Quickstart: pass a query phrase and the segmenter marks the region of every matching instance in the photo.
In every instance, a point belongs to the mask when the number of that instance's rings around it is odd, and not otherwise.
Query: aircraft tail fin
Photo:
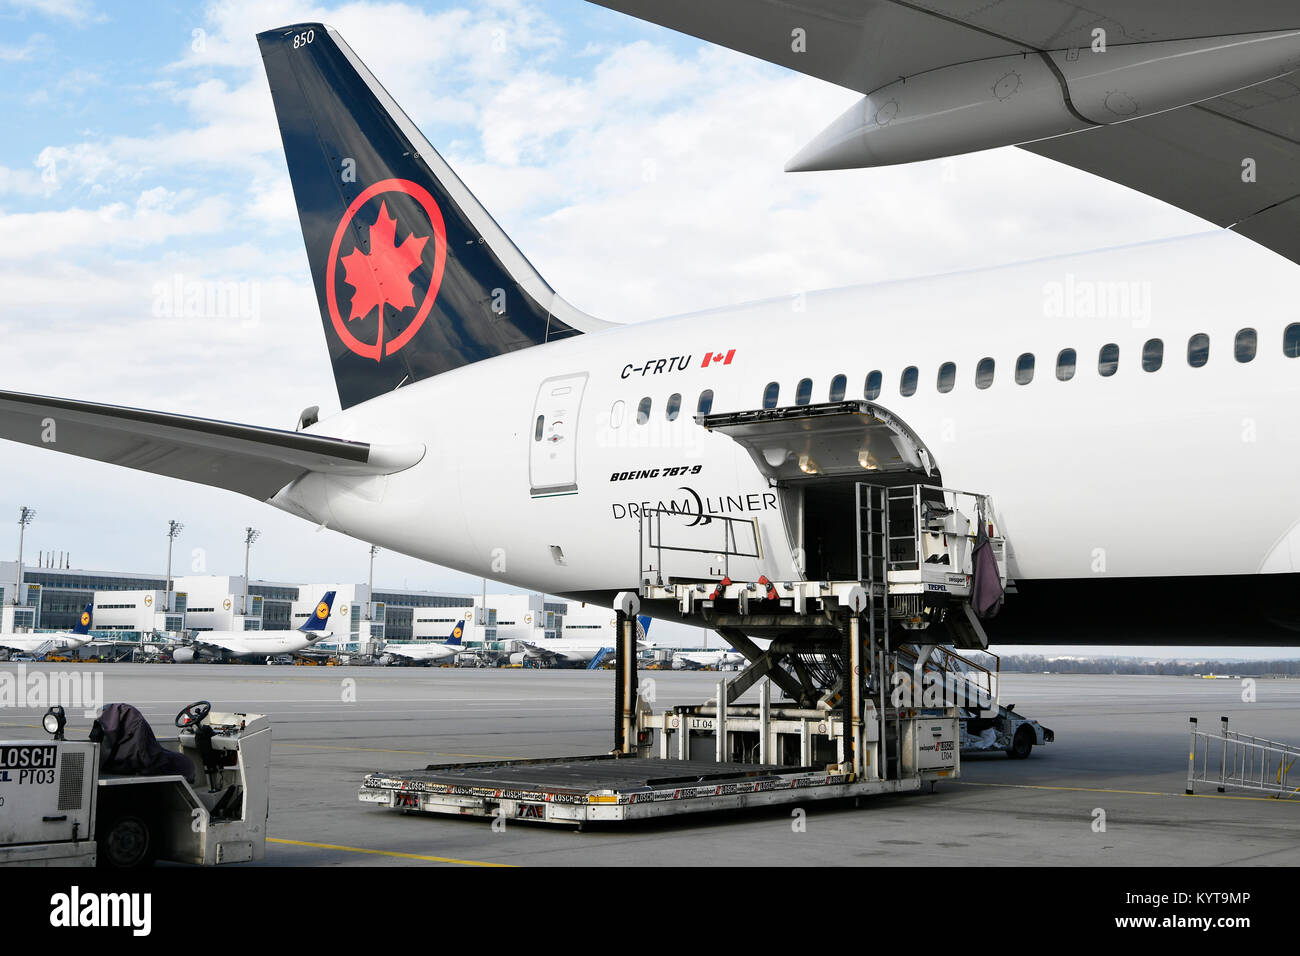
[[[313,612],[309,614],[307,620],[297,629],[301,632],[309,634],[324,632],[332,609],[332,605],[336,595],[336,591],[328,591],[321,598]]]
[[[338,34],[321,23],[300,23],[260,33],[258,40],[275,107],[341,404],[344,409],[406,384],[494,356],[608,326],[559,298]]]
[[[465,620],[459,620],[445,643],[454,646],[462,644],[462,639],[464,630]]]
[[[73,634],[84,635],[88,635],[93,624],[93,603],[87,603],[84,608],[76,624],[73,629]]]

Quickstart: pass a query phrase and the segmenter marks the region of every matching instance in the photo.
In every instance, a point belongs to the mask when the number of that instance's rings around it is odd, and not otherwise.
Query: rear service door
[[[531,493],[534,497],[576,493],[577,429],[581,402],[588,376],[585,372],[548,378],[541,384],[535,405],[529,438],[530,450],[530,465],[529,470]]]

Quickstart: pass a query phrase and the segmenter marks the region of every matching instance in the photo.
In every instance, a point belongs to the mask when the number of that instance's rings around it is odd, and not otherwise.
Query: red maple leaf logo
[[[375,224],[369,228],[370,254],[363,253],[359,247],[340,259],[345,269],[344,281],[354,287],[349,320],[366,317],[372,309],[379,308],[381,321],[383,304],[389,304],[399,310],[414,307],[413,285],[408,276],[421,264],[424,247],[429,237],[406,236],[400,246],[395,244],[396,220],[388,214],[385,202],[381,202],[381,207]]]

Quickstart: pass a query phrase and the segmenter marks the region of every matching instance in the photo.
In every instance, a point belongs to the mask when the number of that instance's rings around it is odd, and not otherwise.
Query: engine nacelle
[[[174,650],[172,653],[172,659],[174,663],[191,663],[197,661],[197,654],[194,648],[187,647]]]

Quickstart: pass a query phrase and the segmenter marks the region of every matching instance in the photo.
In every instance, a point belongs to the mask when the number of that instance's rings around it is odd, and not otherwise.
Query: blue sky
[[[789,176],[783,162],[857,98],[855,94],[576,0],[301,4],[275,0],[223,0],[202,4],[112,4],[97,0],[0,0],[0,387],[291,428],[305,406],[337,407],[279,139],[254,37],[259,30],[308,19],[335,25],[553,286],[581,309],[615,321],[636,321],[808,290],[967,268],[1202,231],[1205,224],[1168,206],[1013,149],[892,169]],[[77,566],[150,571],[164,563],[166,519],[187,523],[181,555],[200,554],[209,573],[239,573],[244,525],[261,527],[253,576],[287,580],[365,579],[366,546],[234,495],[6,444],[0,451],[0,517],[24,503],[39,509],[27,550],[69,550]],[[257,314],[223,317],[159,314],[159,291],[177,279],[256,288]],[[477,580],[401,556],[383,556],[376,577],[389,586],[477,590]]]

